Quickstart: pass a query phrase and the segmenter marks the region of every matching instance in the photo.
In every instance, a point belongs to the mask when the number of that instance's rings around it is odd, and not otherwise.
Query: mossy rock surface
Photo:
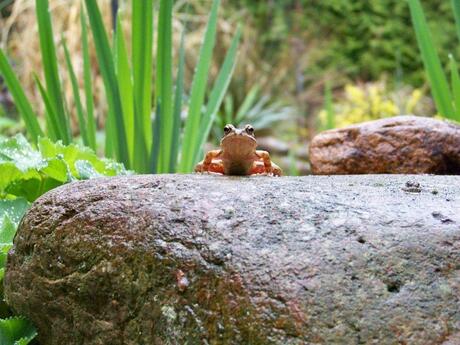
[[[38,327],[40,343],[44,345],[81,344],[328,344],[409,344],[413,345],[450,344],[460,337],[460,178],[453,176],[382,175],[282,177],[229,177],[205,175],[157,175],[104,178],[70,184],[53,190],[36,201],[23,220],[8,258],[5,280],[6,300],[16,311],[30,318]]]

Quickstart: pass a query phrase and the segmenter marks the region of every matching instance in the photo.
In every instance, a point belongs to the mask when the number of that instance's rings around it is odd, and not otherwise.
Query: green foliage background
[[[263,48],[262,56],[274,62],[291,43],[288,39],[291,36],[299,36],[312,48],[307,51],[306,57],[310,60],[307,73],[313,76],[320,75],[327,70],[337,71],[352,79],[371,80],[378,80],[382,73],[418,87],[424,80],[423,67],[412,25],[407,1],[395,0],[361,1],[337,0],[332,1],[308,0],[263,1],[241,0],[227,0],[224,5],[248,12],[247,21],[256,26],[260,35],[257,40]],[[441,58],[444,64],[448,63],[448,53],[459,54],[453,16],[449,1],[425,0],[423,5],[433,36],[437,42]]]

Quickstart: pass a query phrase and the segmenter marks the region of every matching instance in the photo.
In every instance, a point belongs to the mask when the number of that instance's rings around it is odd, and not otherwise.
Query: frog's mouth
[[[251,147],[257,145],[256,139],[255,138],[248,135],[242,134],[231,134],[221,139],[221,144],[223,144],[230,145],[228,144],[240,146],[241,145],[246,145]]]

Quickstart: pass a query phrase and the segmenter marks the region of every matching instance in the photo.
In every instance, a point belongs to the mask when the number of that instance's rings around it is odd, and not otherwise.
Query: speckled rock
[[[312,344],[451,345],[460,333],[460,179],[452,176],[432,176],[376,175],[372,176],[244,177],[185,175],[156,175],[112,178],[73,183],[54,190],[37,200],[22,221],[8,259],[4,288],[7,302],[18,312],[32,319],[38,328],[41,345],[201,344],[290,345]]]
[[[449,122],[424,117],[408,116],[399,116],[359,124],[340,129],[336,129],[323,132],[313,138],[310,148],[310,157],[313,174],[359,174],[382,173],[415,174],[431,173],[436,174],[460,174],[460,126]]]

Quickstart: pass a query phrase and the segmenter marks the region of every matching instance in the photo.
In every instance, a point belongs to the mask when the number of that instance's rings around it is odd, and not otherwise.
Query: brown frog
[[[224,135],[220,143],[221,149],[209,151],[205,156],[204,160],[198,163],[195,168],[195,172],[209,172],[227,175],[247,175],[262,174],[276,176],[282,176],[282,170],[275,163],[271,162],[268,151],[256,150],[257,142],[254,133],[254,129],[251,125],[247,125],[240,130],[231,124],[227,124],[224,128]]]

